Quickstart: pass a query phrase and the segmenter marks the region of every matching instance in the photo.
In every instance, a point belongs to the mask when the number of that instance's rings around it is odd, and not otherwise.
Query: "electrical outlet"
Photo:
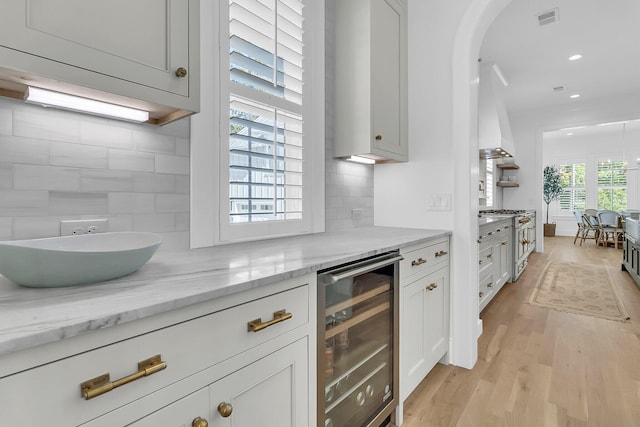
[[[108,219],[89,219],[85,220],[65,220],[61,221],[60,234],[62,236],[85,234],[91,234],[107,232],[108,230]]]

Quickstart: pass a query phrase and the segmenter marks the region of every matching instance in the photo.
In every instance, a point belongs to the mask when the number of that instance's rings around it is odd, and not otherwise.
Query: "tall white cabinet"
[[[138,0],[133,2],[124,0],[96,1],[55,0],[18,0],[4,3],[0,21],[0,87],[10,87],[11,83],[21,85],[26,81],[37,86],[118,103],[126,99],[127,104],[152,111],[156,119],[168,121],[175,117],[199,110],[199,0]]]
[[[381,161],[407,161],[407,55],[406,0],[350,0],[336,2],[335,18],[336,28],[336,79],[335,143],[334,152],[335,157],[362,156]]]

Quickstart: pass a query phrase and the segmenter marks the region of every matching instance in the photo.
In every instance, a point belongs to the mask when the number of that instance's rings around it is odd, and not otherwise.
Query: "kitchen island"
[[[293,392],[309,389],[315,358],[313,354],[315,307],[315,273],[320,270],[392,250],[400,249],[450,235],[448,231],[372,227],[337,232],[260,241],[179,252],[159,252],[139,271],[125,278],[88,286],[51,289],[27,289],[0,278],[0,394],[13,390],[13,402],[29,401],[27,390],[52,388],[48,381],[69,389],[56,394],[68,394],[66,406],[54,407],[58,413],[75,413],[70,425],[84,424],[94,426],[124,423],[136,419],[143,406],[150,412],[163,401],[172,402],[197,390],[192,399],[177,400],[187,406],[208,400],[199,398],[227,388],[221,380],[232,372],[243,373],[232,381],[232,385],[265,373],[290,357],[290,363],[285,367],[296,380]],[[126,388],[86,402],[80,398],[80,382],[112,369],[107,365],[116,365],[116,356],[137,353],[132,362],[141,361],[143,354],[161,352],[163,356],[173,354],[164,365],[158,360],[154,368],[168,371],[143,379],[136,392]],[[270,328],[263,332],[246,335],[247,321],[255,310],[263,316],[290,307],[297,308],[287,326]],[[225,327],[244,329],[245,342],[236,341]],[[114,368],[113,379],[126,376],[126,368]],[[70,373],[69,384],[61,384],[67,371],[76,369],[82,373]],[[268,360],[271,368],[257,365]],[[41,385],[28,384],[38,378]],[[113,412],[107,419],[99,415]],[[284,351],[280,356],[269,356]]]

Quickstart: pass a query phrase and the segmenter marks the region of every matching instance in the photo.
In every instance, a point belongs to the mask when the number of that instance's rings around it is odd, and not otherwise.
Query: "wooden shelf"
[[[499,163],[495,165],[497,168],[507,170],[515,170],[520,168],[517,164],[513,163]]]
[[[499,181],[495,184],[499,187],[519,187],[519,184],[514,182],[503,182]]]

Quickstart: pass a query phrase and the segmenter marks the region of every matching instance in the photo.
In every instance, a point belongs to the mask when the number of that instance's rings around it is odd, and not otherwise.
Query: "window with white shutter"
[[[203,78],[219,77],[219,86],[213,85],[210,96],[219,102],[219,135],[211,135],[218,147],[217,174],[208,173],[218,187],[208,192],[219,200],[203,208],[218,210],[211,215],[218,218],[218,227],[213,233],[215,242],[235,241],[324,231],[324,0],[217,0],[219,25],[209,34],[217,39],[220,55],[217,59],[218,70],[202,71]],[[198,137],[198,128],[212,127],[201,116],[192,121],[192,141],[194,126]],[[192,213],[200,225],[207,220],[200,212]],[[209,40],[201,41],[201,48],[207,49]],[[206,147],[197,152],[207,153]]]
[[[597,192],[598,200],[598,209],[619,211],[627,209],[627,172],[623,161],[613,161],[610,160],[598,162],[597,173],[597,182],[598,188]]]
[[[564,164],[559,166],[561,178],[560,182],[563,188],[559,198],[560,209],[563,211],[586,210],[586,174],[585,163],[574,163],[572,164]]]

